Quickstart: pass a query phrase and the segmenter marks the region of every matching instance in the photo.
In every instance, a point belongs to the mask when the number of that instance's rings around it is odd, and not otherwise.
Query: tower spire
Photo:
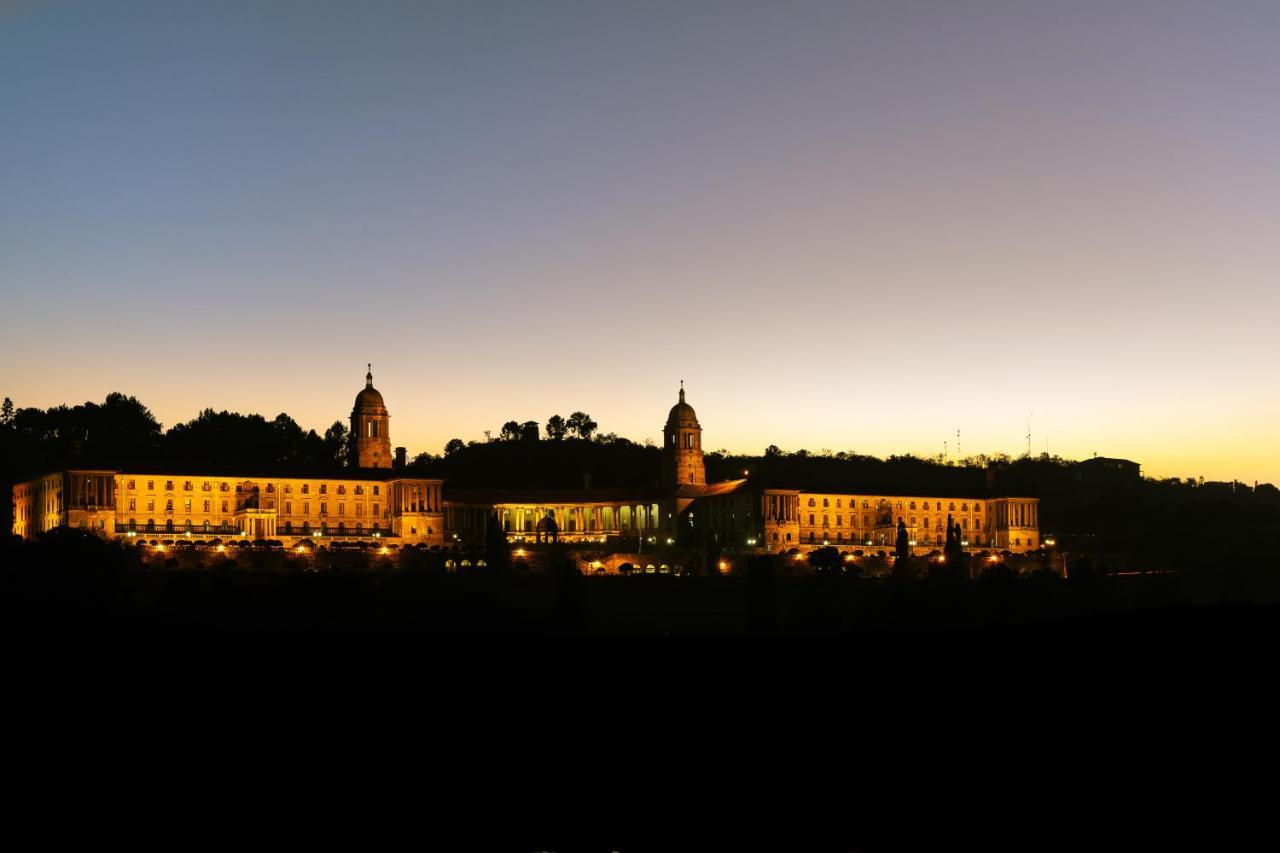
[[[683,379],[680,380],[679,400],[681,403],[685,402],[685,393],[684,388]]]
[[[366,375],[366,388],[372,388],[372,384],[371,363],[368,363],[368,371]]]

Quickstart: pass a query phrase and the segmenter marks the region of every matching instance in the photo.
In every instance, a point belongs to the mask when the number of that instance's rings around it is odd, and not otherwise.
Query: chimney
[[[406,467],[406,462],[407,452],[405,447],[396,447],[395,452],[394,467],[402,469]]]

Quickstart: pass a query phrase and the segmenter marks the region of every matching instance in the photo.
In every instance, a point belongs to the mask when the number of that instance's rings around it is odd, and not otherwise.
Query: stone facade
[[[294,542],[328,538],[349,541],[389,539],[406,544],[437,546],[482,541],[491,516],[513,543],[548,537],[553,527],[559,541],[604,543],[613,537],[624,547],[712,542],[728,548],[774,552],[824,546],[892,548],[899,519],[906,523],[916,549],[942,547],[948,516],[959,523],[969,547],[1029,550],[1040,546],[1037,500],[1025,498],[964,498],[811,493],[802,490],[768,488],[746,479],[707,484],[699,421],[682,388],[666,422],[657,487],[561,491],[499,490],[484,492],[447,489],[443,480],[404,476],[404,467],[392,465],[388,412],[381,394],[372,386],[371,366],[352,411],[352,466],[341,472],[319,472],[313,476],[213,476],[176,472],[73,470],[52,473],[13,487],[14,533],[29,538],[59,526],[84,529],[106,537],[248,538]]]
[[[943,548],[948,518],[961,526],[962,541],[968,548],[1025,551],[1040,547],[1038,498],[977,498],[894,496],[755,488],[746,480],[699,501],[711,538],[724,547],[755,547],[775,551],[797,548],[805,550],[828,545],[850,549],[868,548],[890,550],[894,547],[899,521],[906,523],[913,550],[925,551]]]

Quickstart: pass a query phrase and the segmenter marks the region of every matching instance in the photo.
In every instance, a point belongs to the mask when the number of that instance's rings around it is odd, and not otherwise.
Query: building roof
[[[696,412],[685,400],[685,393],[682,380],[679,392],[679,399],[676,405],[671,408],[667,422],[667,426],[675,426],[698,427]]]
[[[371,362],[366,377],[366,387],[359,392],[355,400],[354,408],[359,409],[365,409],[369,408],[380,409],[386,409],[382,395],[372,386]]]

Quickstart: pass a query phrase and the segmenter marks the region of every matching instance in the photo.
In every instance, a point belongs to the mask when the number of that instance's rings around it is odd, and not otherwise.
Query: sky
[[[704,429],[704,448],[759,453],[766,445],[875,454],[952,452],[1020,454],[1031,448],[1068,457],[1117,456],[1141,461],[1148,475],[1280,482],[1280,49],[1280,2],[1153,2],[542,2],[0,2],[0,305],[0,392],[21,407],[99,400],[115,389],[141,398],[167,427],[207,408],[289,415],[315,429],[347,418],[369,361],[391,412],[392,444],[437,454],[449,438],[478,439],[505,423],[587,410],[607,433],[656,440],[682,378]]]

